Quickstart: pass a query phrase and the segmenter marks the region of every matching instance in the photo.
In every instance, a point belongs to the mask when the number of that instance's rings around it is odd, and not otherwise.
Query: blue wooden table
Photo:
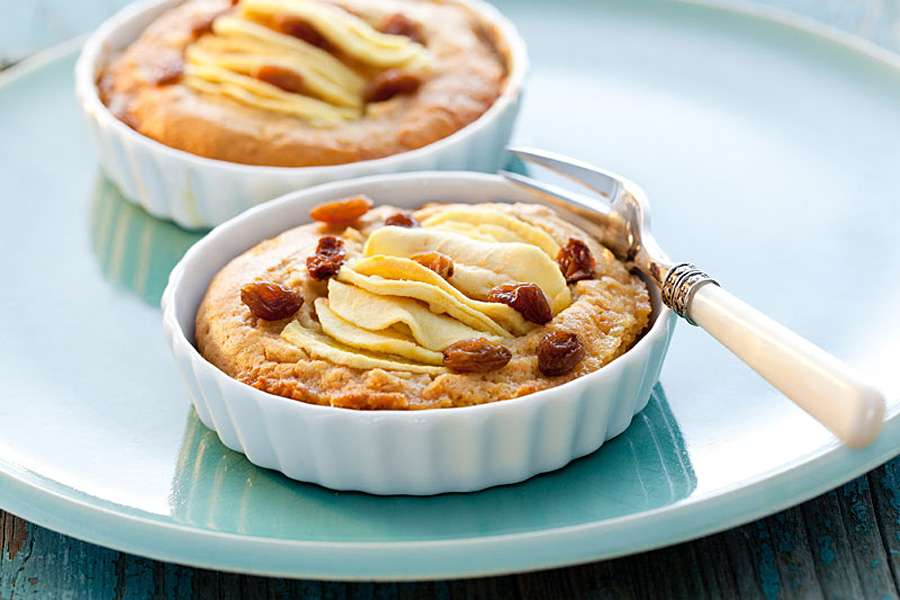
[[[268,598],[272,597],[357,598],[469,597],[528,598],[588,597],[729,598],[900,598],[900,457],[882,467],[816,499],[751,524],[696,541],[620,559],[555,570],[503,577],[430,583],[348,584],[271,579],[213,572],[157,562],[84,543],[30,524],[0,510],[0,600],[23,597],[48,598]],[[0,0],[0,68],[40,49],[89,30],[126,0]],[[900,0],[756,0],[757,4],[790,10],[857,34],[900,52]]]

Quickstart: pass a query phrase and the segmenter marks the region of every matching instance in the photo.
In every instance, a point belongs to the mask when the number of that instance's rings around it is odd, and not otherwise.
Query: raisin
[[[214,19],[219,16],[217,13],[196,18],[191,24],[191,33],[194,38],[198,38],[205,34],[212,32]]]
[[[512,354],[510,350],[501,344],[490,341],[484,338],[477,338],[457,342],[447,347],[443,353],[443,364],[451,370],[460,373],[472,373],[493,371],[502,368],[510,361]]]
[[[386,218],[385,223],[386,226],[396,226],[410,228],[418,227],[419,225],[418,221],[408,212],[398,212]]]
[[[389,69],[378,74],[367,84],[364,95],[366,101],[372,103],[386,101],[398,95],[414,94],[423,82],[419,76],[399,69]]]
[[[281,285],[270,282],[255,282],[244,285],[241,289],[240,293],[242,301],[256,317],[269,321],[274,321],[287,318],[295,314],[303,303],[303,298],[295,292]]]
[[[314,220],[335,225],[345,225],[355,221],[366,213],[373,206],[373,202],[367,197],[363,195],[361,195],[334,201],[320,204],[313,207],[310,211],[310,217]]]
[[[169,85],[178,82],[182,77],[184,73],[184,64],[180,57],[172,57],[172,58],[153,66],[149,79],[156,85]]]
[[[545,335],[540,341],[538,347],[538,365],[540,372],[546,376],[554,376],[563,375],[573,370],[582,359],[584,355],[584,347],[576,334],[560,331],[553,331]]]
[[[452,277],[454,272],[454,264],[452,258],[442,253],[435,251],[429,251],[410,256],[410,259],[420,264],[433,271],[445,279]]]
[[[557,261],[564,276],[567,283],[571,284],[581,280],[589,279],[593,278],[593,274],[596,262],[587,245],[583,242],[574,238],[570,238],[566,246],[561,249],[557,256]]]
[[[316,253],[328,256],[339,256],[343,257],[345,254],[344,245],[344,241],[334,236],[323,236],[318,240]]]
[[[488,302],[497,302],[505,304],[519,312],[525,320],[542,325],[552,320],[552,312],[546,296],[538,285],[531,283],[518,283],[497,286],[490,291],[488,298]]]
[[[424,45],[424,37],[420,25],[407,17],[401,13],[395,13],[386,17],[382,22],[378,28],[380,32],[392,35],[398,35],[407,37],[419,44]]]
[[[275,18],[274,28],[283,33],[299,39],[311,45],[325,49],[329,47],[328,41],[315,27],[305,20],[289,16],[280,16]]]
[[[304,89],[304,78],[300,75],[289,69],[276,65],[263,65],[256,70],[255,74],[256,78],[275,86],[285,91],[295,93],[301,93]]]
[[[323,281],[336,274],[340,269],[346,257],[343,241],[333,236],[325,236],[320,238],[317,246],[316,253],[308,257],[306,262],[308,271],[311,277],[316,280]]]
[[[337,273],[340,269],[343,259],[335,259],[316,254],[307,258],[307,270],[312,278],[319,281],[323,281],[328,279]]]
[[[195,17],[191,24],[191,34],[195,39],[213,31],[213,25],[215,20],[219,17],[232,11],[232,7],[236,5],[236,2],[229,2],[230,6],[226,8],[209,13],[208,14]]]

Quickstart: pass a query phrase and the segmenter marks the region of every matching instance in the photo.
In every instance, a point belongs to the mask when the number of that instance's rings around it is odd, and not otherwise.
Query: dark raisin
[[[388,100],[398,95],[406,95],[415,93],[423,82],[419,76],[399,69],[389,69],[378,74],[368,83],[364,92],[365,100],[370,103],[381,102]]]
[[[229,7],[196,17],[194,19],[191,24],[191,33],[194,38],[198,38],[205,34],[212,33],[214,21],[219,17],[231,12],[232,8],[237,2],[231,2]]]
[[[256,70],[255,74],[256,78],[275,86],[285,91],[293,93],[301,93],[304,89],[304,80],[301,75],[289,69],[276,65],[263,65]]]
[[[399,212],[390,216],[385,219],[385,225],[390,226],[396,226],[410,228],[418,227],[419,225],[418,221],[408,212]]]
[[[468,373],[489,372],[502,368],[510,361],[512,354],[510,350],[501,344],[490,341],[484,338],[465,340],[455,343],[446,348],[443,353],[443,364],[451,370],[460,373]]]
[[[279,16],[274,24],[274,28],[281,32],[304,41],[309,44],[321,48],[326,49],[330,46],[327,40],[315,27],[305,20],[289,16]]]
[[[256,317],[269,321],[274,321],[287,318],[295,314],[303,304],[303,298],[295,292],[281,285],[270,282],[255,282],[244,285],[241,289],[241,300]]]
[[[571,372],[584,357],[584,349],[582,343],[576,334],[560,331],[555,331],[546,334],[538,344],[538,365],[540,372],[546,376],[557,376]]]
[[[325,236],[320,238],[317,246],[316,253],[308,257],[306,261],[308,271],[311,277],[316,280],[322,281],[326,280],[337,273],[340,269],[346,257],[343,241],[333,236]]]
[[[401,13],[394,13],[385,18],[380,25],[378,29],[383,33],[395,35],[405,36],[418,43],[424,45],[424,38],[421,28],[418,23],[413,21]]]
[[[373,201],[364,195],[360,195],[335,201],[320,204],[313,207],[310,211],[310,217],[314,220],[330,224],[341,225],[345,225],[355,221],[366,213],[373,205]]]
[[[184,63],[180,57],[172,57],[151,67],[151,70],[149,79],[155,84],[160,86],[173,84],[180,81],[184,73]]]
[[[454,264],[452,258],[442,253],[433,251],[420,253],[410,256],[411,260],[416,262],[435,272],[443,278],[448,279],[452,277],[454,272]]]
[[[561,249],[557,256],[557,261],[566,280],[570,284],[574,283],[581,280],[590,279],[594,277],[595,260],[586,244],[580,240],[574,238],[570,238],[566,246]]]
[[[520,313],[525,320],[542,325],[552,320],[552,312],[546,296],[538,285],[530,283],[498,285],[489,292],[488,301],[506,304]]]

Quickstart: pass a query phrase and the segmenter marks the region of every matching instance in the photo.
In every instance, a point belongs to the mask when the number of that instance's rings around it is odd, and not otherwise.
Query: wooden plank
[[[697,559],[697,569],[705,583],[707,597],[716,598],[722,598],[738,589],[737,580],[735,574],[735,569],[731,567],[735,559],[729,553],[726,535],[722,534],[697,540],[693,545]]]
[[[100,598],[107,599],[115,597],[116,585],[115,563],[119,554],[114,551],[83,543],[39,527],[32,526],[17,518],[6,515],[7,525],[3,531],[13,531],[11,536],[4,535],[4,558],[0,572],[0,597],[5,600],[16,597],[45,597]],[[13,522],[10,530],[9,521]]]
[[[897,597],[897,590],[887,557],[887,552],[883,544],[878,520],[876,516],[869,482],[866,477],[861,477],[840,488],[837,493],[844,525],[848,535],[850,551],[863,592],[863,597],[877,599]]]
[[[760,560],[756,557],[750,544],[751,537],[749,527],[745,526],[722,533],[715,537],[721,537],[725,546],[726,552],[722,555],[721,560],[727,560],[727,568],[731,571],[735,586],[729,591],[737,597],[742,598],[764,598],[762,579],[757,573],[766,569],[760,569]]]
[[[766,597],[795,598],[808,597],[812,591],[821,592],[817,578],[810,545],[807,536],[802,511],[794,509],[777,514],[763,522],[770,545],[766,549],[766,564],[778,572],[777,586],[773,572],[761,570],[759,582]]]
[[[194,571],[193,569],[179,565],[160,563],[155,563],[154,568],[155,577],[154,590],[154,597],[159,599],[186,600],[192,597],[192,579]]]
[[[847,532],[841,517],[839,501],[836,492],[832,491],[804,505],[802,509],[815,560],[816,571],[826,598],[862,598],[862,586],[852,558],[850,545]]]

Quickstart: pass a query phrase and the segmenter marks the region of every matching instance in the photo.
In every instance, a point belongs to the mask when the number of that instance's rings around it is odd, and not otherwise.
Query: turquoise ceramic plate
[[[250,465],[197,423],[164,344],[157,304],[169,267],[196,238],[125,203],[99,174],[73,96],[71,75],[74,47],[21,68],[0,86],[0,175],[3,203],[0,239],[0,505],[37,523],[87,540],[156,558],[228,570],[322,578],[439,578],[541,568],[614,556],[695,537],[762,516],[829,489],[896,455],[900,442],[897,359],[900,354],[900,245],[896,238],[900,222],[900,70],[892,59],[832,37],[784,23],[695,4],[625,2],[503,3],[530,43],[534,67],[518,140],[591,160],[640,181],[651,193],[658,236],[672,255],[698,261],[736,293],[867,372],[890,391],[889,420],[878,442],[861,452],[840,448],[831,436],[695,328],[680,328],[652,402],[625,434],[561,471],[484,493],[427,498],[371,497],[300,484]]]

